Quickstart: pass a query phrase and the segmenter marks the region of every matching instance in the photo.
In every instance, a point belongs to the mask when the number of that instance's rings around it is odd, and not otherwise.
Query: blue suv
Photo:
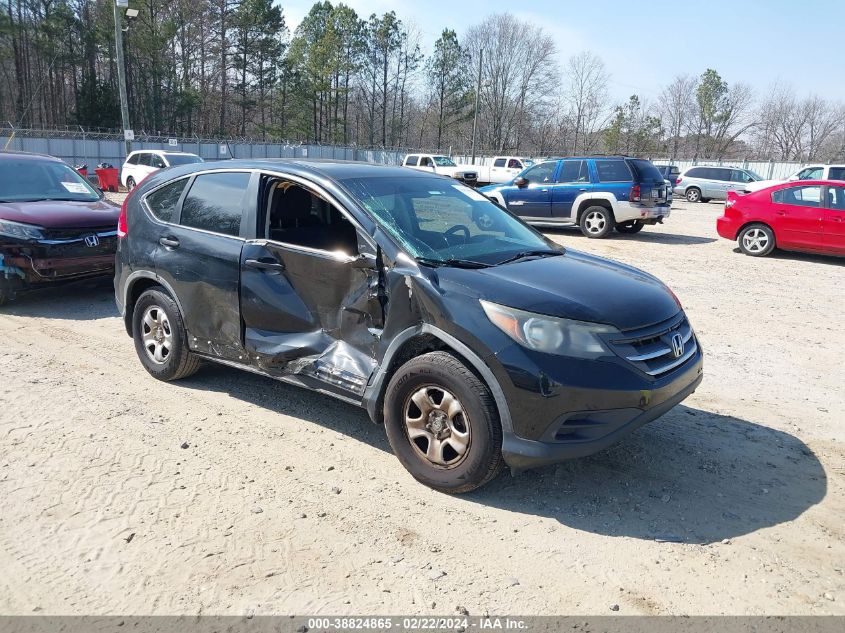
[[[621,233],[630,234],[639,232],[645,225],[661,222],[670,215],[671,191],[657,168],[649,160],[620,156],[603,156],[599,157],[577,157],[547,160],[525,170],[508,183],[483,187],[479,191],[531,224],[562,225],[579,225],[583,234],[590,238],[605,238],[614,228]]]

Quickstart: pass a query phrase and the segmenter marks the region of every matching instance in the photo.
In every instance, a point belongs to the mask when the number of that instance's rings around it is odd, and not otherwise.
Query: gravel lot
[[[594,242],[571,230],[549,233],[562,244],[633,264],[664,278],[680,297],[706,349],[705,380],[696,395],[615,447],[592,457],[512,477],[506,473],[482,491],[453,499],[415,483],[391,454],[383,432],[353,406],[237,370],[211,365],[179,384],[161,384],[144,373],[116,312],[109,281],[30,295],[0,310],[0,607],[5,614],[185,614],[306,613],[453,614],[462,606],[472,614],[610,614],[616,604],[621,614],[845,614],[845,394],[841,339],[845,301],[845,260],[789,254],[758,260],[743,256],[714,232],[721,204],[678,204],[667,224],[633,235]]]

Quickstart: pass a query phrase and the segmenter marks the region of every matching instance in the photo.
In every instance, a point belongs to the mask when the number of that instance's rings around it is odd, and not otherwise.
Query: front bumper
[[[703,354],[698,344],[695,354],[677,368],[657,378],[650,377],[634,368],[623,359],[590,361],[551,361],[529,364],[529,358],[513,347],[508,354],[496,354],[506,373],[506,378],[498,377],[509,406],[513,428],[504,432],[502,451],[506,462],[513,471],[551,464],[596,453],[606,448],[643,425],[661,416],[694,392],[703,378]]]

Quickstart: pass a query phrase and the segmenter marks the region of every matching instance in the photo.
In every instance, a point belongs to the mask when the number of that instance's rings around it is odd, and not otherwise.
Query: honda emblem
[[[672,337],[671,342],[672,346],[672,350],[675,358],[678,358],[682,356],[684,352],[684,341],[682,335],[679,333],[675,333]]]
[[[99,245],[100,243],[98,236],[94,234],[85,236],[84,241],[87,247],[93,248]]]

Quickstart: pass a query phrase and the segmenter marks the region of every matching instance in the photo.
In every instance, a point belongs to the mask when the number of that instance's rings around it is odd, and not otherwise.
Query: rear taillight
[[[676,186],[677,185],[681,183],[682,179],[683,178],[679,176],[675,181]]]
[[[639,185],[635,185],[631,188],[630,197],[630,201],[635,202],[641,202],[641,189]]]
[[[127,205],[131,192],[126,197],[122,203],[117,226],[117,236],[120,240],[127,236]]]
[[[733,206],[735,202],[735,200],[730,198],[728,198],[725,203],[725,208],[729,208]]]

